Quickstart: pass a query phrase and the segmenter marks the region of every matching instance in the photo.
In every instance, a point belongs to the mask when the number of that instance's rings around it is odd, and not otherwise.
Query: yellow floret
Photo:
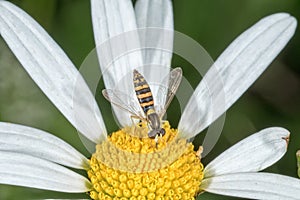
[[[203,178],[203,166],[198,155],[194,150],[192,143],[188,143],[183,139],[179,139],[177,129],[172,129],[167,121],[163,124],[166,134],[158,140],[158,144],[152,139],[147,137],[148,130],[146,124],[142,123],[138,126],[126,127],[114,133],[108,137],[108,140],[96,146],[96,151],[90,160],[90,168],[87,172],[93,186],[93,190],[89,193],[92,199],[133,199],[131,200],[150,199],[160,200],[169,199],[193,199],[200,192],[199,187]]]

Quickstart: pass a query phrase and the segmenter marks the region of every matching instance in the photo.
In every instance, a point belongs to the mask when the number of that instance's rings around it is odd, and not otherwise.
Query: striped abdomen
[[[145,114],[147,115],[147,113],[150,109],[154,110],[154,102],[153,98],[152,93],[148,84],[143,76],[136,70],[134,70],[133,73],[133,79],[136,95],[141,106]]]

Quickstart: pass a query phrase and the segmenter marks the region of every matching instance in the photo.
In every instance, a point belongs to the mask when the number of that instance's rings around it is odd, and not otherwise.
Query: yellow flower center
[[[203,178],[203,166],[197,153],[193,150],[194,146],[183,139],[178,138],[177,129],[172,129],[167,121],[162,124],[166,132],[163,137],[159,138],[157,143],[152,139],[147,137],[148,129],[145,123],[142,123],[138,126],[126,127],[112,134],[107,140],[96,146],[96,151],[92,156],[90,163],[90,168],[88,171],[88,177],[90,178],[93,188],[89,195],[93,199],[128,199],[132,200],[153,199],[159,200],[168,199],[193,199],[200,191],[199,187]]]

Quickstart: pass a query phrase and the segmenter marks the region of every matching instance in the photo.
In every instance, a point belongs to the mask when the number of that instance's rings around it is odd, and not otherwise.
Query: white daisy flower
[[[0,1],[0,29],[1,35],[31,77],[53,103],[72,124],[81,133],[96,144],[96,151],[89,160],[72,147],[60,139],[46,132],[29,127],[0,121],[0,183],[21,186],[72,193],[89,192],[91,199],[194,199],[197,194],[205,191],[218,194],[257,199],[300,199],[300,181],[294,178],[268,173],[258,172],[273,164],[283,156],[286,151],[289,133],[286,129],[276,127],[265,129],[243,140],[223,153],[204,168],[200,160],[199,152],[193,152],[193,145],[182,138],[176,139],[178,132],[186,138],[191,138],[207,127],[233,104],[258,77],[277,55],[293,35],[296,27],[296,19],[285,13],[275,14],[264,18],[237,38],[222,54],[207,73],[196,89],[182,116],[177,129],[171,129],[168,122],[164,123],[166,133],[163,137],[164,142],[159,143],[158,147],[152,146],[153,140],[149,138],[135,138],[129,134],[134,130],[143,134],[147,128],[134,126],[126,126],[108,137],[102,117],[93,96],[84,80],[67,56],[46,32],[26,13],[9,2]],[[173,29],[172,5],[170,0],[138,0],[134,11],[131,1],[103,0],[92,0],[92,13],[96,44],[98,45],[116,35],[142,27],[155,27]],[[114,82],[107,82],[108,78],[104,77],[106,87],[114,87],[124,74],[133,70],[132,66],[142,66],[144,62],[170,66],[171,55],[158,50],[138,51],[123,57],[127,64],[121,60],[112,66]],[[167,143],[172,154],[168,152],[167,158],[183,148],[183,153],[165,167],[150,171],[153,163],[158,164],[162,162],[161,158],[152,156],[150,162],[146,158],[153,152],[166,149]],[[128,150],[139,155],[138,159],[128,161],[126,157],[114,157],[119,155],[108,146],[110,142],[123,151]],[[144,171],[139,173],[112,168],[101,161],[106,154],[107,163],[114,162],[118,165],[129,167],[133,164]],[[222,98],[219,94],[226,96],[226,102],[216,108],[209,106],[213,96],[218,103]],[[120,110],[117,116],[121,124],[127,124],[128,114]],[[223,88],[213,87],[208,90],[207,86],[218,81],[217,76],[223,81]],[[78,174],[66,167],[87,170],[88,178]],[[161,71],[158,77],[163,77],[169,71]],[[74,106],[74,97],[76,101],[76,110]],[[101,62],[101,50],[99,56]],[[75,87],[77,92],[73,94]]]

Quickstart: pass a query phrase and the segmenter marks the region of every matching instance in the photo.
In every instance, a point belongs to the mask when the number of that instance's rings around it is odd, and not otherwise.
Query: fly
[[[162,119],[174,96],[178,88],[182,78],[182,71],[179,67],[172,70],[162,81],[168,83],[168,86],[161,85],[158,89],[158,104],[155,105],[154,99],[149,85],[143,75],[136,70],[133,71],[133,82],[136,96],[140,106],[138,109],[136,106],[136,102],[132,101],[127,94],[121,91],[109,89],[104,89],[102,92],[104,97],[113,104],[120,108],[125,110],[130,113],[132,118],[136,118],[146,122],[149,126],[151,130],[148,133],[148,137],[155,138],[157,144],[158,137],[164,135],[166,131],[162,127]],[[140,107],[143,110],[142,114],[140,111]]]
[[[146,121],[147,121],[151,129],[151,131],[147,135],[151,138],[156,138],[157,141],[157,136],[162,136],[165,134],[165,130],[161,127],[161,121],[160,117],[155,110],[154,105],[154,101],[152,93],[148,83],[147,82],[143,76],[136,70],[134,70],[133,73],[133,80],[136,96],[143,111],[146,117]]]

